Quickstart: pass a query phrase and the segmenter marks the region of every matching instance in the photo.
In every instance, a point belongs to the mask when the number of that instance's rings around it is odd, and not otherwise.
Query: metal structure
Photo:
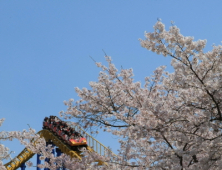
[[[91,148],[100,155],[103,156],[107,156],[111,155],[116,156],[112,151],[97,140],[94,138],[80,127],[81,126],[76,125],[72,125],[72,122],[67,122],[68,125],[74,129],[81,134],[83,134],[86,139],[87,139],[87,143],[90,148]]]
[[[56,150],[58,156],[62,154],[60,153],[64,153],[72,158],[77,158],[81,160],[82,155],[80,151],[74,151],[70,149],[71,148],[51,132],[48,130],[42,130],[37,133],[47,141],[52,141],[54,145],[58,147]],[[69,121],[68,124],[78,132],[86,137],[88,145],[87,149],[91,152],[95,152],[102,156],[115,155],[111,150],[106,147],[90,135],[80,127],[78,126],[73,126]],[[25,162],[29,160],[30,158],[34,156],[34,153],[29,149],[25,148],[19,155],[9,162],[4,165],[5,166],[7,170],[15,170],[19,168],[20,166],[21,170],[25,170],[26,166],[25,167]],[[97,160],[99,166],[100,165],[104,165],[104,162]],[[39,155],[37,155],[37,164],[41,163],[39,159]],[[37,170],[41,170],[38,167]],[[35,142],[37,141],[32,141]]]

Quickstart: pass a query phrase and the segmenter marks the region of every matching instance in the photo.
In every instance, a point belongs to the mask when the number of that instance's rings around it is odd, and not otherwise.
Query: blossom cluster
[[[171,64],[174,68],[174,72],[170,73],[166,71],[164,66],[157,68],[152,76],[144,78],[145,84],[143,85],[139,82],[134,82],[132,69],[124,69],[118,70],[112,62],[110,56],[105,56],[109,66],[107,67],[98,62],[96,65],[101,68],[97,82],[89,82],[91,88],[75,89],[80,99],[75,102],[72,100],[64,102],[67,107],[67,111],[61,112],[61,116],[68,118],[75,118],[79,123],[82,126],[96,132],[100,128],[119,137],[120,149],[117,158],[119,165],[126,168],[165,169],[201,169],[205,170],[214,169],[222,169],[222,159],[221,155],[222,149],[222,115],[221,111],[222,107],[222,88],[221,84],[222,80],[222,46],[213,46],[212,51],[204,52],[207,40],[202,40],[194,41],[194,37],[187,37],[182,35],[176,26],[171,26],[167,32],[165,25],[159,21],[154,26],[154,32],[149,33],[145,33],[145,40],[140,40],[141,46],[155,53],[172,58]]]
[[[149,33],[145,33],[145,40],[140,39],[141,46],[157,54],[172,58],[171,63],[175,71],[171,73],[165,71],[165,66],[161,66],[156,69],[152,76],[145,77],[144,81],[144,85],[140,82],[136,82],[133,78],[134,74],[132,69],[122,69],[118,70],[112,62],[111,57],[105,56],[108,66],[98,63],[95,64],[102,70],[99,74],[98,81],[89,83],[90,88],[74,88],[80,99],[76,101],[72,99],[63,103],[67,106],[67,111],[61,111],[60,115],[67,120],[72,118],[82,127],[91,130],[92,133],[99,133],[99,129],[111,133],[119,138],[120,149],[117,156],[112,156],[102,157],[95,153],[91,153],[88,151],[83,152],[84,156],[82,160],[72,159],[65,155],[58,157],[54,157],[51,153],[52,146],[45,147],[45,141],[38,139],[39,141],[35,146],[31,144],[30,140],[34,135],[33,130],[21,132],[10,132],[12,133],[0,132],[0,138],[7,139],[18,138],[27,147],[28,147],[36,153],[42,153],[41,159],[50,158],[50,162],[38,166],[54,169],[60,166],[64,165],[69,169],[120,169],[179,170],[218,170],[222,169],[222,101],[222,45],[214,46],[211,51],[205,52],[206,40],[202,40],[194,41],[194,37],[184,36],[180,33],[179,27],[172,25],[167,32],[164,24],[159,20],[154,26],[154,31]],[[1,145],[1,159],[8,157],[8,149]],[[107,163],[106,166],[97,166],[94,160],[101,160]],[[0,161],[0,168],[4,165]]]

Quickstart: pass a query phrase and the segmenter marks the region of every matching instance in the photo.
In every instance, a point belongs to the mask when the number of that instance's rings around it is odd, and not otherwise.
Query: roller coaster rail
[[[97,140],[90,135],[79,126],[77,125],[74,126],[71,122],[67,122],[67,124],[73,128],[78,132],[83,135],[84,135],[87,140],[88,147],[86,148],[91,152],[95,152],[99,154],[101,156],[111,156],[116,157],[116,156],[112,151]],[[73,157],[77,158],[81,160],[82,154],[81,156],[81,152],[72,150],[61,140],[51,132],[48,130],[42,130],[37,133],[41,136],[40,137],[46,138],[44,139],[47,141],[51,140],[54,144],[54,145],[58,147],[61,152],[66,154],[73,158]],[[22,170],[25,169],[25,162],[27,161],[34,156],[34,154],[30,149],[26,148],[20,153],[20,154],[9,162],[4,165],[5,166],[7,170],[17,170],[20,166]],[[96,160],[97,163],[98,161],[98,165],[102,165],[107,164],[99,160]]]
[[[73,125],[73,123],[71,122],[67,122],[68,125],[75,129],[75,131],[80,132],[78,133],[83,134],[87,141],[88,145],[91,148],[101,156],[111,156],[111,155],[115,157],[117,156],[112,152],[112,151],[97,140],[94,138],[79,126],[77,125]]]

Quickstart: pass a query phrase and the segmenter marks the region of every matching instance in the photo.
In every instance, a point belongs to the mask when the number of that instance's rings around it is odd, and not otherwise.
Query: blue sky
[[[28,129],[28,124],[37,131],[41,130],[43,117],[51,115],[58,115],[59,111],[67,109],[62,102],[71,98],[78,99],[73,87],[89,87],[89,81],[96,81],[100,70],[95,65],[89,56],[93,57],[96,61],[105,63],[103,50],[112,57],[114,62],[118,68],[133,68],[136,81],[143,81],[145,76],[151,75],[155,68],[161,65],[166,65],[169,71],[173,71],[170,65],[170,58],[165,58],[154,54],[141,47],[138,38],[144,38],[144,31],[153,31],[153,26],[159,17],[166,24],[166,28],[169,28],[171,20],[175,21],[175,25],[179,27],[183,35],[190,36],[194,36],[195,40],[202,39],[207,39],[207,46],[206,50],[210,50],[213,43],[218,44],[222,41],[222,2],[218,0],[211,1],[201,0],[119,0],[121,1],[113,0],[66,0],[62,1],[54,0],[21,0],[17,1],[7,0],[0,0],[0,104],[0,117],[7,118],[1,129],[7,131]],[[97,139],[107,146],[112,147],[115,153],[118,146],[116,139],[112,138],[109,134],[97,135]],[[17,155],[24,147],[16,141],[11,142],[7,142],[6,145],[16,152],[13,156]]]

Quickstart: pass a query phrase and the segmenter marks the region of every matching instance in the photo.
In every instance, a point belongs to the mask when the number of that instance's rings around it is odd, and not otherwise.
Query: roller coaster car
[[[69,139],[70,145],[73,146],[87,145],[87,142],[85,138],[82,137],[78,139]]]
[[[49,129],[49,123],[47,122],[43,122],[43,129]]]
[[[74,150],[80,150],[88,145],[87,144],[86,138],[85,138],[80,134],[71,128],[67,126],[67,124],[63,122],[58,118],[55,116],[50,116],[50,118],[48,118],[46,117],[43,122],[43,129],[47,129],[49,130],[56,135],[66,143],[71,146]],[[55,122],[55,120],[56,118],[58,122]]]
[[[62,130],[57,130],[56,133],[58,136],[62,136],[63,134]]]

